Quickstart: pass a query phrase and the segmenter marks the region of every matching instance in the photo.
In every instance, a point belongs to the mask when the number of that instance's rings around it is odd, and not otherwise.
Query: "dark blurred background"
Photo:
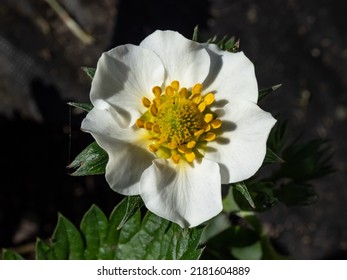
[[[339,0],[319,0],[315,1],[281,0],[258,1],[244,0],[165,0],[99,0],[0,0],[0,125],[1,129],[0,202],[0,247],[14,248],[24,254],[31,253],[37,235],[44,239],[51,236],[59,211],[77,225],[84,213],[94,202],[108,214],[120,198],[106,184],[103,176],[83,177],[70,177],[66,165],[92,140],[91,136],[80,131],[79,127],[84,114],[66,105],[67,101],[88,102],[90,79],[80,70],[81,66],[95,67],[98,58],[102,52],[120,44],[129,43],[137,44],[146,36],[157,29],[174,29],[190,39],[194,26],[199,24],[202,38],[208,39],[216,34],[225,35],[235,35],[241,39],[241,48],[254,63],[260,89],[280,83],[283,87],[260,105],[274,114],[280,114],[289,120],[293,137],[302,134],[304,140],[316,138],[331,138],[335,153],[332,162],[337,171],[329,176],[313,182],[320,200],[313,206],[287,208],[281,204],[261,215],[268,233],[281,248],[296,259],[347,259],[347,163],[347,125],[347,2]],[[76,23],[76,35],[68,28],[66,15],[64,20],[57,15],[65,11]],[[54,3],[59,3],[62,9],[54,10]]]

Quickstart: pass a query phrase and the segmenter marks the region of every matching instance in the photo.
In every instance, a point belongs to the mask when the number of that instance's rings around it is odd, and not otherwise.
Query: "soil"
[[[264,109],[289,119],[293,136],[303,135],[302,139],[325,138],[331,139],[335,152],[332,160],[337,172],[313,183],[321,199],[313,206],[287,208],[281,204],[270,211],[260,215],[270,236],[275,240],[276,244],[297,259],[347,259],[347,207],[347,166],[346,162],[347,154],[347,18],[345,14],[347,2],[338,0],[320,0],[314,1],[280,0],[259,1],[243,0],[142,1],[138,0],[59,0],[62,7],[93,40],[91,44],[84,42],[73,34],[64,22],[45,1],[23,0],[1,0],[0,7],[0,122],[3,133],[1,139],[0,234],[0,247],[15,248],[30,257],[36,236],[44,239],[51,236],[59,212],[77,224],[86,210],[95,202],[108,214],[120,198],[106,184],[103,176],[83,177],[70,177],[66,165],[93,139],[78,129],[84,114],[66,105],[68,101],[87,102],[91,80],[81,71],[80,66],[94,67],[102,52],[120,44],[130,43],[137,44],[146,36],[157,29],[174,29],[190,39],[194,27],[199,24],[202,38],[207,39],[215,35],[236,35],[241,41],[241,48],[255,64],[259,87],[263,88],[280,83],[284,84],[271,98],[267,98],[261,105]]]

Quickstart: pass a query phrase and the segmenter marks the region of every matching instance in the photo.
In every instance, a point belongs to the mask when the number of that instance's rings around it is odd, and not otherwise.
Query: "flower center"
[[[193,86],[189,91],[187,88],[180,88],[179,81],[174,81],[163,90],[158,86],[153,87],[152,91],[155,96],[152,101],[145,97],[142,98],[142,104],[147,108],[146,112],[136,121],[137,128],[142,128],[147,130],[149,134],[149,140],[152,141],[148,148],[159,157],[171,158],[177,165],[182,158],[192,163],[196,157],[204,157],[200,150],[203,150],[207,142],[214,140],[216,136],[214,130],[219,128],[223,124],[221,120],[216,118],[216,114],[208,108],[214,101],[214,94],[210,92],[202,96],[202,85],[198,83]]]

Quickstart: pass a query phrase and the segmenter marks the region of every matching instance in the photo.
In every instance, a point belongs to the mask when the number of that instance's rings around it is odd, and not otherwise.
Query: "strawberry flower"
[[[253,64],[242,52],[233,53],[220,50],[216,45],[198,43],[185,38],[177,32],[169,31],[155,31],[141,42],[139,46],[129,44],[116,47],[103,54],[99,60],[91,88],[90,97],[94,107],[82,122],[82,129],[92,134],[99,145],[108,153],[109,159],[106,168],[106,180],[113,190],[124,195],[140,195],[149,210],[162,217],[178,224],[182,227],[194,227],[217,215],[222,209],[221,185],[245,180],[255,174],[262,164],[266,151],[266,142],[270,131],[276,121],[270,114],[259,108],[257,104],[258,90]]]

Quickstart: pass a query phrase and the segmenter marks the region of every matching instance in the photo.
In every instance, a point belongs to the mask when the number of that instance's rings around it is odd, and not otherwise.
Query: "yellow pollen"
[[[204,103],[205,101],[206,105],[210,105],[214,102],[215,98],[214,94],[212,93],[208,93],[204,98]]]
[[[198,83],[194,85],[192,89],[192,93],[194,94],[198,93],[200,94],[202,90],[202,84]]]
[[[208,123],[211,121],[212,121],[213,117],[214,116],[210,113],[207,113],[206,115],[205,113],[204,120],[207,124]]]
[[[152,88],[153,98],[151,100],[144,96],[141,101],[146,110],[140,118],[136,120],[136,127],[146,130],[149,136],[145,139],[149,141],[148,150],[154,153],[159,158],[171,159],[173,163],[178,164],[182,161],[191,163],[197,158],[203,157],[206,151],[206,142],[212,141],[216,138],[216,134],[214,130],[220,128],[222,124],[221,119],[216,119],[216,115],[209,107],[215,100],[215,96],[212,92],[204,93],[202,84],[196,83],[192,88],[188,87],[181,87],[180,82],[174,79],[170,84],[164,87],[155,86]]]
[[[156,97],[160,97],[160,96],[162,92],[162,89],[158,86],[156,86],[152,88],[152,91],[155,96]]]
[[[148,108],[149,106],[150,108],[151,102],[148,98],[144,97],[142,99],[142,104],[146,107]]]

